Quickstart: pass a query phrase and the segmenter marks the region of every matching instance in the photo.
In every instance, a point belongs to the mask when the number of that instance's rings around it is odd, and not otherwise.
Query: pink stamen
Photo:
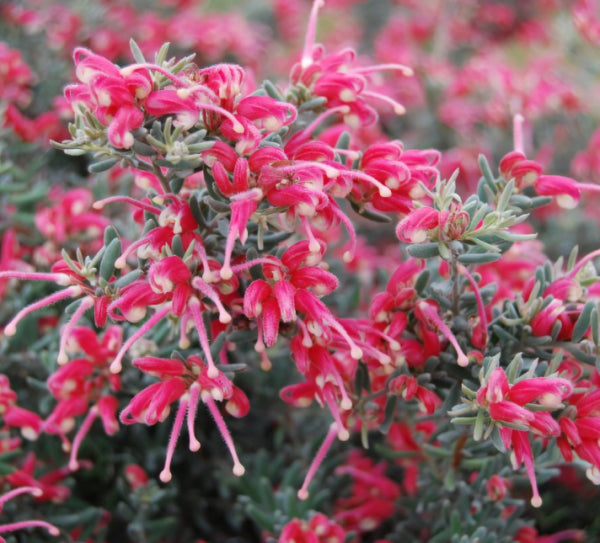
[[[591,261],[598,256],[600,256],[600,249],[598,249],[583,257],[567,275],[566,278],[573,278],[587,263]]]
[[[201,293],[212,301],[216,306],[219,312],[219,320],[222,324],[226,324],[232,321],[231,316],[224,307],[216,290],[213,288],[199,277],[194,277],[192,280],[192,286],[198,289]]]
[[[215,364],[210,351],[210,347],[206,330],[200,308],[200,303],[197,299],[192,298],[189,303],[189,307],[196,326],[201,346],[204,352],[208,368],[208,378],[215,378],[219,375],[219,371]]]
[[[140,69],[146,69],[154,71],[159,73],[163,75],[175,83],[179,84],[183,87],[189,87],[190,83],[183,79],[179,78],[179,77],[158,65],[150,63],[135,63],[137,64],[132,64],[120,70],[121,75],[124,77],[131,75],[135,70]]]
[[[414,75],[413,69],[407,66],[401,64],[395,63],[384,63],[382,64],[377,64],[365,67],[353,68],[351,73],[360,74],[368,74],[370,73],[388,70],[398,71],[406,76],[410,76]]]
[[[310,334],[306,325],[302,319],[297,319],[296,322],[299,328],[302,335],[302,345],[307,348],[313,347],[313,342],[310,336]]]
[[[201,448],[201,444],[195,434],[195,430],[194,426],[200,392],[201,389],[199,383],[193,383],[189,390],[190,397],[189,398],[187,418],[187,426],[189,438],[189,449],[194,452],[197,451]]]
[[[354,257],[356,251],[357,245],[357,239],[356,232],[354,228],[353,224],[347,215],[339,208],[335,202],[332,202],[331,206],[330,206],[333,212],[340,220],[343,223],[347,230],[350,238],[350,249],[344,252],[343,257],[344,262],[350,262]]]
[[[382,197],[390,197],[392,194],[392,192],[389,187],[388,187],[373,177],[363,172],[354,170],[345,170],[342,174],[347,175],[351,178],[359,179],[368,183],[378,188],[379,190],[379,195]]]
[[[263,340],[263,331],[262,320],[258,318],[257,323],[257,340],[254,346],[255,351],[258,353],[261,359],[260,364],[260,368],[264,371],[270,371],[272,367],[272,364],[266,353],[266,346]]]
[[[362,97],[374,99],[385,102],[393,107],[394,113],[398,115],[402,115],[406,113],[405,107],[397,101],[390,97],[380,93],[369,91],[364,90],[360,93]]]
[[[345,105],[341,105],[328,109],[324,112],[320,114],[305,128],[304,128],[303,132],[307,134],[312,134],[319,126],[325,119],[338,113],[342,114],[346,114],[350,112],[349,106]]]
[[[342,398],[340,405],[341,408],[346,411],[352,408],[352,402],[346,390],[344,381],[339,373],[336,368],[332,365],[331,367],[327,368],[328,374],[332,376],[337,386],[339,391]]]
[[[58,364],[63,365],[68,361],[68,357],[66,353],[66,346],[70,335],[73,329],[82,317],[86,311],[94,305],[94,299],[89,296],[84,298],[79,306],[65,325],[62,330],[57,360]]]
[[[28,486],[23,486],[9,491],[0,497],[0,512],[3,505],[10,500],[20,495],[25,494],[30,494],[36,497],[42,496],[43,492],[40,488],[36,487]]]
[[[345,427],[342,420],[340,410],[340,406],[337,401],[337,398],[334,396],[332,388],[326,386],[323,390],[323,396],[328,407],[335,421],[337,432],[337,437],[342,441],[346,441],[349,439],[350,435],[348,431]]]
[[[232,113],[221,107],[213,104],[201,103],[195,103],[201,109],[210,111],[221,114],[227,118],[232,122],[234,131],[239,134],[243,134],[245,130],[243,126]]]
[[[170,306],[159,310],[151,317],[131,336],[127,339],[110,365],[110,372],[116,374],[120,372],[122,368],[122,360],[125,354],[137,340],[142,337],[171,311]]]
[[[188,406],[188,401],[185,394],[180,400],[175,420],[172,429],[168,444],[164,467],[159,476],[160,480],[164,483],[167,483],[171,480],[172,476],[170,469],[171,464],[174,453],[181,430]]]
[[[482,327],[486,330],[488,325],[487,320],[485,309],[478,286],[475,280],[470,272],[465,267],[461,266],[461,270],[467,278],[473,290],[478,310],[479,319]]]
[[[222,267],[220,271],[220,277],[224,280],[229,280],[233,275],[233,271],[231,267],[231,258],[235,243],[236,239],[239,237],[235,231],[230,227],[227,237],[224,250],[224,259]]]
[[[391,364],[391,358],[387,355],[371,345],[366,342],[360,341],[356,344],[368,355],[378,360],[381,364],[386,365]]]
[[[244,271],[254,266],[261,264],[265,264],[276,265],[282,267],[282,264],[276,260],[267,258],[258,258],[253,260],[237,265],[231,267],[232,273],[236,274],[242,271]]]
[[[157,214],[159,214],[163,211],[161,209],[153,206],[145,202],[139,201],[133,198],[125,196],[113,196],[94,202],[93,207],[94,209],[101,210],[105,205],[110,203],[117,202],[126,203],[134,206],[146,211]]]
[[[358,346],[350,336],[344,327],[337,321],[333,315],[329,314],[330,315],[323,315],[323,320],[327,325],[336,330],[339,334],[345,341],[351,349],[351,357],[356,360],[359,360],[363,355],[362,349]]]
[[[302,67],[306,68],[313,63],[312,53],[315,45],[317,20],[319,9],[325,4],[324,0],[314,0],[311,10],[305,40],[301,62]]]
[[[82,291],[81,286],[72,286],[52,294],[22,309],[6,326],[3,333],[7,336],[15,336],[17,324],[27,315],[37,310],[51,305],[69,297],[78,296]]]
[[[187,349],[190,345],[190,341],[187,335],[187,324],[190,320],[187,315],[183,314],[180,320],[179,347],[179,348],[183,349]]]
[[[354,467],[350,466],[341,466],[334,471],[338,475],[349,475],[355,479],[359,480],[375,487],[379,485],[381,481],[379,476],[375,476],[369,473],[364,472]]]
[[[309,496],[308,488],[318,469],[334,441],[338,432],[337,425],[336,423],[332,423],[326,436],[311,464],[301,487],[298,491],[297,495],[300,500],[306,500]]]
[[[524,117],[520,114],[516,114],[513,119],[513,128],[514,146],[514,150],[524,154],[524,144],[523,129]]]
[[[542,499],[539,493],[537,482],[535,474],[533,461],[530,455],[524,455],[523,462],[525,466],[532,489],[532,497],[530,502],[533,507],[539,508],[542,504]]]
[[[441,319],[437,313],[438,312],[426,303],[421,303],[419,306],[427,319],[431,320],[448,340],[456,350],[458,357],[457,362],[459,366],[464,367],[468,366],[469,360],[461,348],[455,336],[448,327]]]
[[[204,85],[194,85],[190,87],[187,86],[185,90],[195,95],[200,92],[206,96],[213,101],[218,102],[219,98],[217,94],[209,88]]]
[[[203,401],[207,406],[211,413],[224,440],[234,462],[233,473],[237,476],[241,476],[246,472],[238,457],[233,441],[221,414],[212,397],[208,393],[202,396]]]
[[[309,241],[309,250],[313,253],[318,253],[321,247],[313,232],[309,222],[306,216],[301,216],[300,221],[304,229],[306,236]]]
[[[140,247],[149,243],[145,238],[142,238],[132,243],[123,250],[121,256],[119,256],[115,262],[115,268],[120,269],[125,268],[127,259],[132,252],[136,250]]]
[[[594,192],[600,192],[600,186],[599,184],[591,183],[579,183],[579,182],[575,184],[577,188],[583,191]]]
[[[77,458],[79,449],[83,440],[91,428],[98,414],[97,406],[93,406],[86,415],[73,441],[69,461],[68,466],[71,471],[76,471],[80,467]]]
[[[62,273],[38,273],[32,272],[10,271],[2,271],[0,274],[0,279],[21,279],[39,281],[48,281],[57,283],[58,285],[65,286],[71,283],[69,275]]]
[[[39,520],[28,520],[2,525],[0,525],[0,533],[12,532],[18,530],[27,528],[36,527],[44,528],[48,531],[50,535],[55,536],[61,535],[59,529],[55,526],[47,522]]]
[[[333,148],[334,151],[339,154],[343,156],[345,156],[351,160],[355,160],[359,158],[361,154],[357,151],[348,149],[342,149],[335,147],[337,148]]]
[[[369,333],[372,333],[387,341],[389,344],[391,350],[396,351],[401,349],[400,343],[388,334],[387,334],[376,328],[373,328],[370,323],[366,322],[360,322],[359,320],[358,324],[359,328]]]
[[[194,245],[194,254],[198,256],[202,264],[203,270],[203,278],[207,276],[205,280],[211,275],[210,265],[208,261],[206,250],[202,245],[197,239]]]
[[[292,165],[280,166],[277,168],[279,173],[286,176],[292,176],[305,169],[318,169],[322,171],[328,179],[336,179],[340,174],[340,170],[330,165],[315,161],[303,160],[296,160]],[[318,189],[313,189],[314,192],[323,192]]]

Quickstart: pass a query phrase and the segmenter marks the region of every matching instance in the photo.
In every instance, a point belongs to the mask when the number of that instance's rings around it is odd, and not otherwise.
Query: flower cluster
[[[553,3],[533,2],[530,10],[496,1],[479,6],[461,0],[449,26],[446,2],[396,2],[380,29],[370,58],[337,43],[351,33],[341,28],[323,44],[316,42],[319,18],[338,30],[331,6],[359,9],[354,1],[272,2],[281,46],[276,48],[261,26],[229,14],[197,10],[192,2],[165,0],[149,12],[103,0],[98,8],[109,23],[92,31],[96,15],[43,1],[40,6],[10,2],[1,8],[6,21],[38,40],[44,27],[53,53],[64,62],[72,50],[74,69],[62,95],[44,112],[34,92],[44,63],[30,67],[19,50],[0,41],[0,120],[9,144],[0,143],[0,201],[4,205],[0,257],[0,486],[0,505],[21,494],[31,494],[44,517],[7,506],[0,533],[36,526],[78,541],[218,541],[248,533],[248,541],[291,543],[396,543],[400,541],[581,541],[584,525],[540,522],[535,509],[554,506],[559,492],[597,496],[587,480],[600,484],[600,331],[596,240],[587,240],[582,251],[544,246],[560,216],[597,194],[594,137],[567,169],[551,161],[561,139],[535,153],[536,133],[550,114],[581,115],[580,82],[550,70],[560,56],[556,50],[517,70],[509,51],[528,42],[550,46],[549,26],[565,12]],[[573,35],[597,42],[588,2],[573,3]],[[490,129],[513,127],[513,150],[500,152]],[[293,20],[299,13],[309,17],[303,44]],[[199,56],[170,56],[168,41],[180,49],[198,49]],[[547,469],[560,465],[573,469],[572,481]],[[263,62],[288,77],[267,81]],[[50,137],[53,147],[38,163],[29,149],[45,149]],[[176,445],[186,431],[190,454]],[[88,484],[102,497],[90,501]],[[232,460],[220,458],[224,444]],[[211,417],[197,416],[204,405]]]

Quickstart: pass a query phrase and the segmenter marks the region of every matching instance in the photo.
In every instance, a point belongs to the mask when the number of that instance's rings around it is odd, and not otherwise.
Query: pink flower
[[[115,65],[105,58],[79,46],[74,52],[74,59],[76,67],[76,75],[81,83],[69,86],[65,90],[65,96],[75,110],[75,104],[80,102],[90,109],[102,124],[107,127],[107,136],[110,142],[114,147],[127,149],[131,148],[134,142],[133,131],[141,126],[145,117],[138,108],[137,101],[146,98],[153,88],[152,80],[147,70],[132,70],[122,71]]]
[[[175,359],[166,359],[154,357],[145,357],[135,360],[134,365],[145,372],[160,377],[160,381],[150,385],[135,395],[120,415],[120,419],[125,425],[140,422],[151,425],[164,421],[169,415],[173,402],[180,401],[168,446],[164,468],[160,475],[162,481],[167,482],[171,479],[170,464],[184,420],[187,414],[187,422],[190,450],[197,451],[201,446],[194,433],[194,423],[198,401],[201,400],[209,409],[229,450],[234,461],[233,474],[240,476],[244,473],[244,468],[239,460],[229,433],[215,401],[226,401],[225,408],[232,416],[241,417],[245,416],[249,409],[249,402],[241,390],[237,388],[225,374],[219,371],[216,376],[211,376],[208,365],[198,356],[190,356],[185,362]]]
[[[561,432],[560,424],[552,417],[550,412],[528,408],[528,405],[535,403],[550,410],[555,410],[562,407],[562,402],[571,395],[574,386],[569,380],[561,378],[541,377],[527,378],[510,385],[503,368],[495,368],[477,393],[477,401],[480,406],[487,410],[492,420],[500,425],[500,434],[506,448],[513,451],[513,466],[516,470],[521,464],[525,465],[533,491],[532,504],[538,508],[542,502],[538,492],[534,469],[533,455],[529,438],[529,432],[544,437],[560,436]]]
[[[295,518],[288,522],[284,527],[278,539],[278,543],[344,543],[346,534],[341,527],[321,513],[316,513],[309,522]]]
[[[335,520],[341,524],[346,531],[355,531],[362,533],[374,530],[395,513],[395,502],[400,496],[400,486],[385,474],[388,465],[384,461],[376,464],[359,450],[353,450],[349,455],[347,461],[335,470],[336,475],[348,475],[352,480],[352,489],[348,497],[338,499],[335,504]]]

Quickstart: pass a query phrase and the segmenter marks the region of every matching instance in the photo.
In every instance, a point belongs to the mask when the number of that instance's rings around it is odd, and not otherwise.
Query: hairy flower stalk
[[[0,533],[14,532],[15,531],[30,528],[42,528],[48,531],[49,535],[56,537],[60,535],[59,529],[51,523],[40,520],[26,520],[0,525]],[[29,494],[35,497],[39,497],[44,493],[40,488],[29,486],[23,486],[7,492],[0,497],[0,511],[6,502],[20,495]],[[0,542],[5,540],[0,536]]]
[[[57,292],[27,306],[19,311],[11,321],[7,323],[4,329],[4,334],[8,336],[12,336],[16,334],[18,323],[26,316],[35,311],[54,304],[67,298],[79,296],[82,292],[81,286],[72,286]]]
[[[337,423],[333,423],[330,427],[328,432],[311,463],[301,487],[297,493],[298,498],[305,501],[309,496],[309,492],[308,490],[311,482],[329,450],[339,432],[337,425]]]

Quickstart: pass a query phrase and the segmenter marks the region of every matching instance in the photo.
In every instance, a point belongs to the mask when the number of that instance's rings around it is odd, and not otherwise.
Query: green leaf
[[[119,160],[115,158],[109,158],[100,161],[94,162],[88,165],[88,171],[91,173],[100,173],[108,170],[112,168]]]
[[[268,95],[269,96],[280,102],[284,102],[285,98],[284,97],[277,87],[272,81],[268,80],[263,80],[263,87]]]
[[[170,44],[168,41],[161,46],[160,50],[156,53],[155,58],[155,64],[160,65],[162,65],[166,58]]]
[[[492,187],[495,183],[495,179],[494,177],[487,159],[484,154],[480,154],[478,158],[478,164],[484,178]]]
[[[386,435],[394,421],[395,411],[397,403],[397,397],[392,394],[387,397],[384,412],[384,420],[381,424],[379,428],[380,432]]]
[[[579,316],[573,329],[572,336],[571,338],[573,342],[579,342],[583,337],[585,333],[588,329],[590,327],[592,311],[597,307],[594,301],[590,300],[585,305]]]
[[[225,332],[221,332],[212,342],[210,346],[210,352],[213,358],[217,360],[220,353],[224,346],[227,339],[227,335]]]
[[[136,62],[142,64],[146,63],[146,61],[142,52],[140,48],[133,38],[131,38],[129,42],[131,52],[133,57]]]
[[[437,257],[439,256],[439,244],[436,242],[430,242],[428,243],[424,243],[412,244],[407,247],[407,251],[409,255],[415,258],[421,258],[423,259]]]
[[[419,275],[415,283],[415,289],[418,294],[421,295],[428,284],[431,274],[429,270],[423,270]]]
[[[123,276],[116,280],[112,285],[118,289],[123,288],[137,280],[144,272],[140,269],[136,269]]]
[[[171,247],[172,250],[174,255],[183,258],[185,252],[184,249],[183,243],[180,235],[176,234],[173,238],[172,240]]]
[[[497,261],[501,259],[502,255],[497,253],[488,253],[490,252],[478,253],[472,252],[457,256],[457,260],[461,263],[466,264],[484,264]]]
[[[8,475],[14,473],[15,469],[15,467],[10,464],[4,463],[5,462],[0,462],[0,476],[3,476]]]
[[[183,186],[185,180],[181,177],[174,177],[169,183],[170,188],[171,190],[174,194],[178,194]]]
[[[328,100],[324,97],[317,97],[303,103],[298,109],[299,112],[303,112],[308,111],[315,109],[319,109],[326,106]]]
[[[109,245],[114,239],[118,238],[119,235],[116,229],[111,225],[110,225],[108,226],[107,226],[104,232],[104,238],[103,236],[104,244],[105,246]]]
[[[114,238],[106,248],[104,255],[103,255],[99,270],[99,276],[108,282],[114,273],[114,264],[121,254],[122,251],[120,239]]]
[[[389,223],[393,220],[388,216],[371,209],[366,208],[362,208],[357,204],[349,199],[352,209],[361,216],[367,219],[371,220],[375,222],[385,223]]]
[[[595,307],[591,314],[590,323],[593,341],[596,346],[600,346],[600,335],[599,322],[598,309]]]

